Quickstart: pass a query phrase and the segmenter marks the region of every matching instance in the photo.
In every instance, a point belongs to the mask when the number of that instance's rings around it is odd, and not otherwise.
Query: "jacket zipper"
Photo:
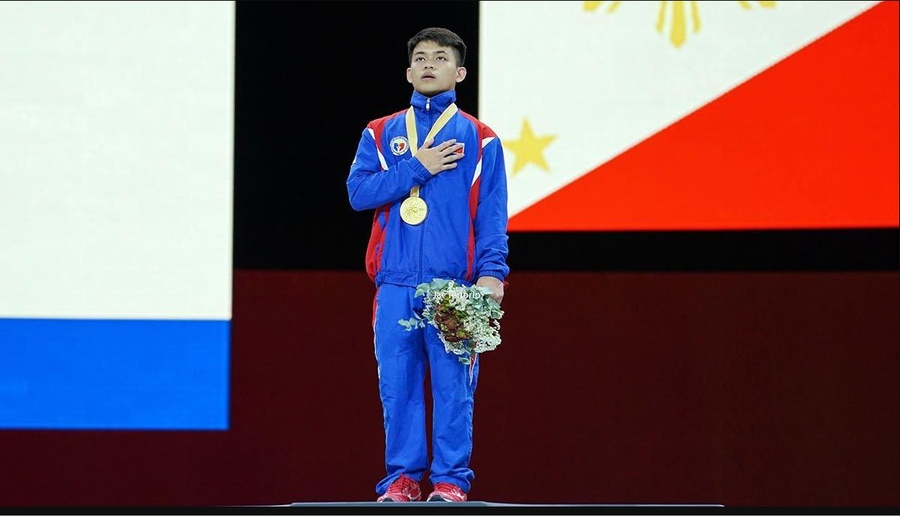
[[[424,226],[427,221],[423,221],[420,230],[420,239],[419,254],[420,262],[419,266],[418,283],[424,283],[424,231],[425,233]],[[430,98],[427,97],[426,100],[425,111],[430,114]],[[430,119],[430,115],[428,118]]]

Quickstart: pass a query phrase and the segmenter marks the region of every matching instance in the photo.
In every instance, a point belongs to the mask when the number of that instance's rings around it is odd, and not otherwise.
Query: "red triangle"
[[[882,2],[795,53],[510,219],[510,231],[563,231],[829,228],[898,227],[898,178],[900,174],[898,86],[898,2]]]

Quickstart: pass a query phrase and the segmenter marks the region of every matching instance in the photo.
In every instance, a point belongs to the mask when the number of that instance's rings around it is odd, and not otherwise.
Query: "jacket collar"
[[[413,91],[411,99],[411,105],[417,110],[426,110],[426,105],[429,113],[435,112],[439,114],[451,104],[456,101],[456,94],[455,90],[449,90],[429,98],[417,91]]]

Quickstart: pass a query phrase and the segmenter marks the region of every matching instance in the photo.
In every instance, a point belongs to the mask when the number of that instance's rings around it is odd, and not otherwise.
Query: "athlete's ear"
[[[407,68],[406,75],[407,82],[411,84],[412,82],[411,68]]]
[[[456,82],[458,83],[464,80],[466,76],[467,72],[466,68],[464,67],[458,67],[457,70],[456,78]]]

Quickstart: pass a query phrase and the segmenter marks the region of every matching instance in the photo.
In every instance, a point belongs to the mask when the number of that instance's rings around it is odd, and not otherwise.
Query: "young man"
[[[427,501],[465,502],[475,473],[469,468],[472,449],[472,423],[474,395],[480,363],[477,355],[471,367],[461,364],[455,355],[446,352],[433,326],[407,331],[398,323],[422,309],[422,299],[415,297],[416,285],[438,278],[451,279],[464,284],[488,287],[496,301],[502,301],[507,268],[507,187],[502,144],[492,130],[472,116],[457,109],[455,87],[466,78],[465,58],[466,46],[459,36],[444,28],[426,28],[408,40],[409,67],[405,73],[413,88],[410,108],[369,122],[362,135],[347,181],[350,203],[355,210],[376,210],[366,256],[366,270],[376,287],[373,311],[373,326],[386,440],[385,455],[386,476],[376,484],[377,501],[404,502],[421,500],[420,482],[427,470],[433,489]],[[426,369],[430,375],[433,403],[432,461],[429,467],[424,392]]]

